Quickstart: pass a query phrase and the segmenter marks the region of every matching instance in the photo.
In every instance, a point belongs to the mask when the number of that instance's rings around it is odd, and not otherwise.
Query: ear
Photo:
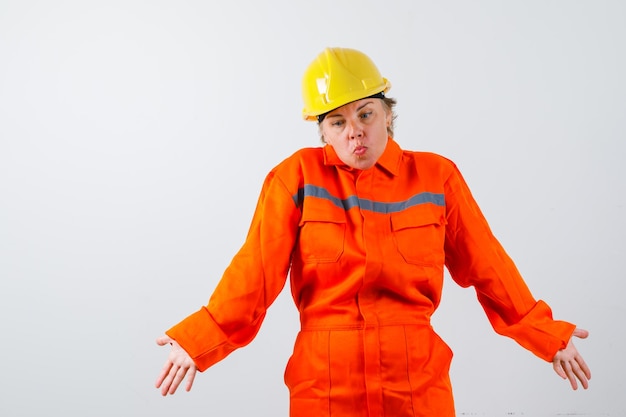
[[[318,124],[318,131],[320,138],[321,142],[324,144],[328,144],[328,142],[324,134],[324,129],[323,122],[320,124]]]
[[[393,116],[391,111],[387,110],[386,111],[386,127],[388,128],[390,127],[392,122],[392,118]]]

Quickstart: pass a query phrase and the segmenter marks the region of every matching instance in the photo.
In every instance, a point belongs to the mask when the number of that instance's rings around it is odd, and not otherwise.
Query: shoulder
[[[403,150],[403,153],[405,156],[424,163],[438,164],[447,165],[454,164],[450,159],[440,154],[432,152],[422,151]]]
[[[295,171],[301,171],[303,166],[322,164],[324,163],[323,149],[319,147],[310,147],[308,148],[302,148],[296,151],[282,161],[272,169],[272,172],[279,173],[291,173]]]
[[[442,155],[433,152],[419,151],[403,150],[403,158],[411,162],[418,171],[425,171],[425,170],[443,175],[448,175],[453,171],[457,170],[456,164],[450,159]]]
[[[296,193],[298,189],[302,188],[304,184],[304,179],[308,174],[310,177],[311,171],[315,172],[323,169],[324,161],[323,149],[318,147],[312,147],[310,148],[303,148],[296,151],[292,154],[284,159],[273,168],[269,172],[266,180],[271,181],[277,180],[281,183],[292,193]]]

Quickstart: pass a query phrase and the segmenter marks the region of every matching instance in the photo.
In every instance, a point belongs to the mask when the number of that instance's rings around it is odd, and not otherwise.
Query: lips
[[[363,146],[358,146],[354,149],[353,153],[358,156],[360,156],[364,155],[367,150],[367,147]]]

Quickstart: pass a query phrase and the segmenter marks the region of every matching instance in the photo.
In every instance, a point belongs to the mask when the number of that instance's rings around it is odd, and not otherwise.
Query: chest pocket
[[[329,263],[338,261],[344,250],[344,244],[346,229],[346,221],[345,214],[340,211],[332,210],[304,210],[300,224],[300,233],[298,247],[302,261],[305,263]]]
[[[431,204],[421,204],[400,212],[391,214],[391,225],[394,242],[398,251],[407,263],[422,265],[430,265],[442,263],[445,257],[444,251],[445,231],[445,217],[444,208]]]

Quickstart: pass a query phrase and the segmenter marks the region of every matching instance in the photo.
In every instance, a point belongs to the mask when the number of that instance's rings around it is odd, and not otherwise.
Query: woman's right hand
[[[155,342],[160,346],[171,344],[171,350],[158,378],[155,384],[156,388],[161,388],[161,395],[174,394],[182,381],[187,375],[186,391],[190,391],[192,387],[197,370],[194,362],[186,351],[174,340],[167,336],[161,336]]]

